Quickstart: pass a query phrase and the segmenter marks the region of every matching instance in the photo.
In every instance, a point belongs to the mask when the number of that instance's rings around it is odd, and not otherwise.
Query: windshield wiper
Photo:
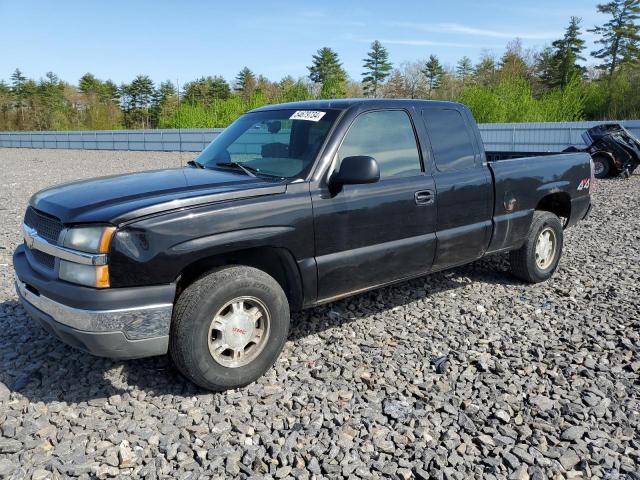
[[[250,176],[255,177],[262,176],[272,178],[282,179],[286,178],[280,175],[268,173],[262,171],[257,168],[250,166],[240,162],[235,162],[220,162],[216,163],[216,166],[231,168],[241,169],[245,173]]]
[[[196,160],[189,160],[187,163],[187,165],[191,166],[191,167],[204,169],[205,167],[205,165],[201,163]]]
[[[223,167],[241,169],[245,173],[250,176],[255,178],[258,174],[262,173],[254,167],[248,166],[242,163],[238,162],[219,162],[215,165]]]

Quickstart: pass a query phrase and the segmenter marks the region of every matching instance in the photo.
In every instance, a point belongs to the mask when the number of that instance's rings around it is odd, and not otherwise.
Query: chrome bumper
[[[15,283],[16,289],[22,301],[26,302],[58,323],[76,330],[95,333],[114,332],[122,332],[128,340],[138,340],[155,337],[167,336],[169,333],[173,304],[142,305],[134,308],[111,310],[89,310],[73,308],[33,292],[15,274]]]

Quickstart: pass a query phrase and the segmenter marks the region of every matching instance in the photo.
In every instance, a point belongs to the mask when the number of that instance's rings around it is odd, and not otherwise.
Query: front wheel
[[[563,241],[563,231],[560,219],[552,213],[544,211],[535,211],[526,241],[521,248],[510,252],[510,265],[512,273],[521,280],[530,283],[538,283],[549,279],[555,271],[562,253]]]
[[[261,270],[243,266],[231,266],[216,270],[197,280],[183,291],[175,305],[170,338],[170,353],[173,361],[180,372],[196,384],[209,390],[218,391],[245,386],[261,376],[273,365],[284,346],[288,333],[290,313],[286,295],[276,280]]]

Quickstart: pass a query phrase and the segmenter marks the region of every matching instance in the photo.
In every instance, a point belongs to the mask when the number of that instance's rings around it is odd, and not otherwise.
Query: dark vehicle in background
[[[626,177],[630,176],[640,163],[640,140],[634,137],[629,131],[619,124],[603,124],[590,128],[581,135],[587,147],[582,149],[572,148],[565,150],[586,152],[590,154],[594,163],[594,176],[599,179],[622,174]]]
[[[263,107],[245,114],[219,135],[188,167],[101,178],[52,187],[32,195],[24,220],[24,243],[14,253],[17,292],[29,315],[65,342],[96,355],[118,358],[135,358],[169,353],[178,369],[198,385],[214,390],[238,387],[256,380],[275,362],[287,338],[291,311],[310,307],[400,281],[472,262],[488,254],[509,251],[513,275],[532,284],[549,279],[558,266],[563,246],[563,231],[589,214],[592,165],[586,152],[488,162],[477,126],[468,108],[455,103],[408,100],[352,100],[304,102]]]

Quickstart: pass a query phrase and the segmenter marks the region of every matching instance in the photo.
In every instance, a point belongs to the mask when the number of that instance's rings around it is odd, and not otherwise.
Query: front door
[[[409,114],[403,110],[366,111],[355,118],[339,147],[332,171],[336,171],[342,159],[349,156],[364,155],[374,157],[379,164],[381,175],[380,181],[372,184],[343,186],[340,191],[330,194],[323,187],[312,193],[318,278],[318,301],[334,298],[392,281],[425,273],[430,269],[435,254],[435,187],[432,177],[424,173],[414,128]]]

